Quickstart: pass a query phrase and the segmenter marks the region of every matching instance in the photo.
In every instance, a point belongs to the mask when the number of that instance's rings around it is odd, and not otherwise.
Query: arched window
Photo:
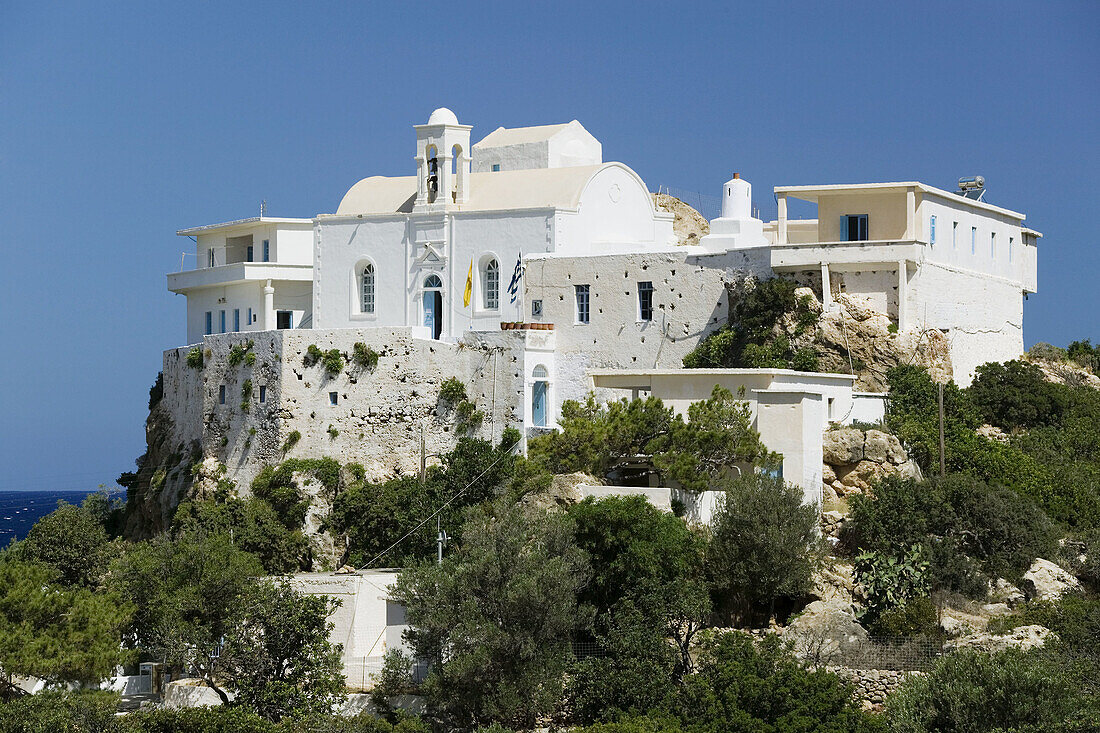
[[[483,267],[482,276],[483,303],[486,310],[497,310],[499,306],[500,272],[499,263],[497,259],[493,258],[487,261]]]
[[[373,314],[375,311],[375,270],[373,264],[369,262],[362,266],[360,273],[360,285],[359,289],[360,301],[360,313]]]

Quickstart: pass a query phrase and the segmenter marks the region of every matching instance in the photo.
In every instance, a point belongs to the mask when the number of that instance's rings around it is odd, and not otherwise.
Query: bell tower
[[[446,108],[439,108],[432,112],[426,124],[414,126],[417,136],[417,152],[416,156],[418,184],[415,209],[422,211],[429,210],[441,210],[466,203],[469,198],[471,160],[469,156],[471,126],[459,124],[456,114]]]

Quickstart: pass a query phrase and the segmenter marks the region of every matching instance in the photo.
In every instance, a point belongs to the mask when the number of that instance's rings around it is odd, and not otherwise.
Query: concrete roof
[[[471,173],[469,201],[457,207],[461,211],[486,211],[543,208],[576,209],[585,186],[594,173],[607,166],[622,165],[615,163],[606,163],[602,165]],[[373,176],[362,180],[352,186],[342,200],[336,212],[338,215],[411,213],[417,191],[416,176],[396,177]]]
[[[519,144],[546,141],[558,134],[572,123],[511,128],[499,127],[484,138],[473,145],[474,148],[497,147]]]
[[[773,189],[776,194],[785,193],[799,199],[816,203],[820,195],[835,193],[849,193],[863,191],[885,192],[902,191],[912,188],[928,194],[938,196],[974,208],[998,213],[1022,221],[1026,218],[1024,214],[985,202],[972,199],[916,181],[894,182],[873,183],[778,186]]]
[[[211,233],[216,231],[249,228],[261,224],[291,224],[312,225],[312,219],[265,217],[252,217],[238,220],[183,229],[177,231],[177,235],[186,236]]]

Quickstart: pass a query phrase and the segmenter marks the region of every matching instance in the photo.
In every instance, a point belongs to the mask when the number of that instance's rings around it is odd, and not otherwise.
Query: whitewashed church
[[[180,230],[195,241],[196,268],[168,274],[168,289],[187,297],[187,345],[164,353],[165,392],[178,442],[226,465],[243,484],[261,467],[289,455],[328,455],[363,463],[376,478],[416,470],[423,430],[433,452],[444,452],[460,430],[437,396],[443,378],[461,378],[484,421],[465,430],[493,438],[510,426],[529,433],[554,427],[562,402],[595,390],[602,398],[653,392],[681,406],[707,395],[715,383],[745,386],[765,443],[784,454],[784,475],[804,486],[810,499],[821,485],[821,430],[831,422],[880,416],[882,396],[857,394],[850,375],[797,373],[784,370],[730,370],[710,375],[681,369],[683,356],[727,321],[727,284],[733,276],[813,273],[826,308],[837,291],[858,294],[902,329],[936,329],[949,338],[957,381],[967,382],[977,364],[1021,354],[1023,298],[1036,290],[1037,232],[1023,226],[1023,214],[917,182],[778,187],[778,218],[767,223],[753,216],[750,184],[736,176],[722,188],[722,215],[710,223],[710,234],[691,244],[677,239],[672,212],[658,208],[647,184],[627,165],[602,159],[602,145],[579,122],[495,130],[476,143],[452,111],[440,107],[410,137],[410,176],[368,176],[351,187],[333,212],[306,219],[261,217]],[[357,343],[380,355],[377,368],[329,374],[302,363],[307,346],[340,350],[350,362]],[[231,347],[249,344],[257,359],[247,373],[225,361]],[[817,219],[788,220],[788,197],[817,204]],[[187,357],[197,350],[207,356],[200,370]],[[288,448],[286,437],[294,431],[301,438]]]

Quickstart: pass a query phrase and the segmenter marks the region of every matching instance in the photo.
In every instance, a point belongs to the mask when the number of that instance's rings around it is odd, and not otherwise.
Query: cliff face
[[[176,440],[173,419],[167,405],[161,400],[151,410],[146,422],[147,452],[138,461],[138,470],[131,474],[123,474],[119,481],[129,490],[123,533],[129,540],[147,539],[167,528],[179,502],[187,496],[193,484],[191,465],[193,455],[199,452],[198,444],[191,446],[191,451],[185,454]]]

